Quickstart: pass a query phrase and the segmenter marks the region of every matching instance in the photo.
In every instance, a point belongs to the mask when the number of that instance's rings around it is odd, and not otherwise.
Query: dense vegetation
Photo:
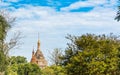
[[[67,38],[71,40],[71,41],[70,45],[69,43],[67,49],[65,51],[65,56],[64,54],[63,58],[62,67],[63,65],[66,71],[67,75],[80,75],[78,74],[83,75],[116,75],[120,74],[120,43],[119,37],[112,34],[108,35],[99,35],[89,34],[85,34],[87,35],[77,36],[68,36]]]

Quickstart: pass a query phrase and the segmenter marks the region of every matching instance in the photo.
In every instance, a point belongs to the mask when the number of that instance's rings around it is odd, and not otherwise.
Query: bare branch
[[[52,64],[59,65],[60,64],[62,60],[60,58],[62,55],[62,50],[58,48],[55,49],[51,52],[50,53],[51,56],[48,58],[51,60]]]
[[[18,32],[14,33],[13,39],[12,37],[10,40],[10,41],[5,43],[4,46],[4,54],[7,55],[8,55],[10,50],[14,49],[18,49],[23,43],[20,42],[21,38],[23,38],[23,36],[21,36],[21,32]]]

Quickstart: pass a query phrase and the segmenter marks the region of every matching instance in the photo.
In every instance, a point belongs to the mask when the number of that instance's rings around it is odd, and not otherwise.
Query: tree
[[[4,51],[0,51],[0,72],[6,71],[5,70],[6,68],[8,63],[6,59],[6,57],[3,52]]]
[[[59,58],[62,56],[62,50],[57,48],[53,50],[53,53],[52,51],[50,55],[52,56],[49,57],[52,63],[53,64],[58,65],[63,61]]]
[[[10,26],[6,20],[1,14],[0,17],[0,58],[2,62],[0,64],[0,71],[4,71],[6,67],[6,64],[5,63],[7,62],[6,57],[4,53],[4,40],[7,34],[7,30],[11,27]]]
[[[37,64],[25,63],[23,64],[14,64],[8,67],[6,71],[5,70],[5,75],[41,75],[42,74],[41,70],[38,66]]]
[[[116,15],[115,20],[120,21],[120,6],[118,6],[118,10]],[[118,0],[118,3],[120,3],[120,0]]]
[[[20,41],[21,37],[22,39],[21,32],[18,32],[14,33],[13,37],[11,38],[9,42],[7,41],[6,40],[7,34],[10,29],[13,25],[14,21],[15,23],[15,18],[12,18],[9,14],[4,11],[1,10],[0,13],[0,50],[3,50],[4,54],[7,56],[10,50],[14,48],[18,48],[19,46],[20,45],[21,45]]]
[[[21,56],[13,56],[9,58],[9,63],[10,65],[17,64],[22,64],[27,63],[27,61],[25,57]]]
[[[14,64],[10,66],[7,66],[7,69],[5,71],[5,75],[19,75],[17,73],[18,69],[18,65],[16,64]]]
[[[1,43],[3,43],[5,38],[6,38],[7,32],[10,27],[11,27],[4,17],[1,15],[0,16],[0,39]]]
[[[11,38],[9,42],[6,42],[6,39],[8,31],[12,26],[12,24],[14,21],[14,19],[10,19],[9,17],[4,17],[7,16],[3,13],[1,14],[0,12],[0,58],[2,62],[1,64],[0,62],[0,72],[5,70],[5,69],[8,64],[7,60],[8,62],[8,59],[9,51],[14,48],[18,46],[20,44],[19,40],[21,39],[21,35],[20,32],[19,32],[15,34],[14,34],[13,38]]]
[[[18,68],[18,72],[17,70],[18,75],[41,75],[41,71],[37,64],[32,64],[28,63],[28,64],[19,65]]]
[[[64,67],[57,65],[52,65],[47,67],[43,69],[42,70],[42,75],[67,75],[65,72],[65,71]]]
[[[87,35],[77,36],[73,36],[69,35],[67,38],[71,40],[71,43],[69,43],[67,49],[65,51],[65,55],[63,57],[63,61],[62,65],[64,66],[66,70],[68,75],[81,75],[79,74],[84,75],[115,75],[119,74],[119,69],[120,71],[118,64],[119,66],[120,59],[118,55],[119,55],[120,42],[119,37],[112,34],[111,34],[107,36],[103,34],[104,35],[85,34]]]

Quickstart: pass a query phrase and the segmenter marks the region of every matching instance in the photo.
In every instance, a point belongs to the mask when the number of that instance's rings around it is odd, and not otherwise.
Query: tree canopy
[[[16,64],[20,64],[27,63],[27,61],[25,57],[21,56],[13,56],[9,58],[9,64],[11,65]]]
[[[10,66],[8,66],[7,71],[6,69],[5,75],[41,75],[42,74],[41,69],[37,66],[39,65],[35,64],[26,63],[24,64],[14,64]]]
[[[69,35],[67,38],[72,41],[71,42],[70,44],[69,42],[67,49],[65,50],[65,54],[62,59],[63,59],[63,63],[62,64],[65,68],[68,75],[80,75],[78,74],[83,75],[116,75],[120,73],[119,71],[120,69],[118,68],[120,68],[119,64],[120,60],[119,56],[120,54],[119,55],[120,47],[120,42],[119,37],[112,34],[108,35],[103,35],[105,34],[101,35],[87,34],[86,35],[78,36],[73,36]]]
[[[0,16],[0,62],[1,60],[0,65],[0,71],[4,71],[6,67],[7,63],[6,56],[4,53],[4,41],[6,37],[7,33],[7,31],[10,27],[9,23],[7,22],[5,18],[1,15]]]

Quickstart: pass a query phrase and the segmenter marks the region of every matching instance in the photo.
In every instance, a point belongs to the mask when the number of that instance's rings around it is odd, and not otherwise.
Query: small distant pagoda
[[[37,64],[41,69],[45,68],[47,65],[47,60],[46,62],[45,58],[40,49],[40,40],[38,40],[37,47],[37,49],[35,53],[33,48],[32,54],[31,63]]]

